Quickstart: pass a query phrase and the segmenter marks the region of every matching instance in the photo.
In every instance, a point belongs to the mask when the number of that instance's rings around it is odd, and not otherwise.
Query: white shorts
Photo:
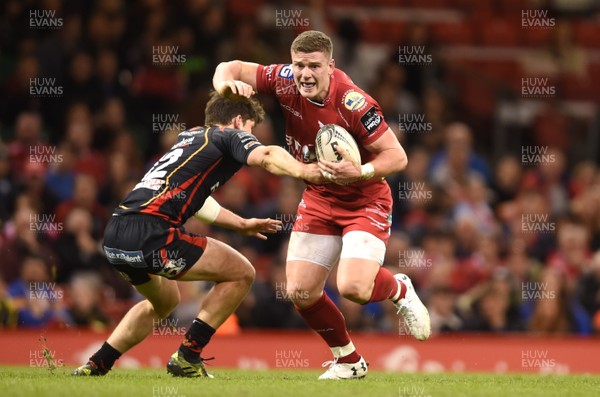
[[[287,261],[308,261],[322,266],[330,270],[334,267],[340,259],[349,258],[356,258],[376,261],[380,266],[383,264],[386,248],[386,244],[381,240],[369,233],[362,231],[350,231],[343,236],[314,234],[294,231],[291,235],[288,247],[287,257]]]

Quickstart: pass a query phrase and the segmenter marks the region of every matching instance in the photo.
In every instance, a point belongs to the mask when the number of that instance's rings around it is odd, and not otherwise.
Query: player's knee
[[[320,291],[311,291],[306,288],[303,288],[300,283],[288,282],[286,286],[286,297],[294,303],[294,305],[300,308],[305,308],[311,305],[320,297]]]
[[[248,287],[252,285],[255,279],[256,273],[255,269],[254,268],[249,261],[244,258],[245,259],[241,262],[240,269],[240,276],[239,278],[241,282],[248,286]]]
[[[354,302],[361,303],[367,302],[370,297],[370,292],[366,286],[362,283],[358,281],[352,282],[346,282],[338,285],[339,293],[345,298]]]

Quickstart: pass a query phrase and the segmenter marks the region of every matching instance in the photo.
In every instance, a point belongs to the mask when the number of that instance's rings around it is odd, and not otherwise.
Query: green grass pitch
[[[261,371],[212,369],[215,379],[200,379],[172,378],[165,370],[151,369],[130,370],[117,368],[105,377],[82,378],[70,376],[70,368],[59,368],[50,373],[47,368],[15,367],[0,367],[0,396],[7,397],[17,396],[50,397],[65,396],[158,397],[230,396],[291,397],[301,396],[316,397],[331,397],[336,396],[359,397],[458,397],[462,396],[501,397],[514,396],[542,397],[558,396],[600,396],[600,376],[568,375],[512,375],[482,374],[415,374],[372,372],[365,379],[348,381],[316,381],[320,372],[300,370],[277,370]]]

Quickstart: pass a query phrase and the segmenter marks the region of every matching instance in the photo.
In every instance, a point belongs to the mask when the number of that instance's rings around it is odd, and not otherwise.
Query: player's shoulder
[[[335,68],[334,75],[336,82],[335,103],[338,111],[342,117],[352,126],[354,131],[360,131],[367,136],[372,136],[380,127],[380,125],[386,126],[381,110],[380,106],[375,99],[359,87],[341,70]]]
[[[335,69],[333,77],[335,78],[336,82],[335,102],[340,111],[341,112],[350,115],[362,114],[370,108],[374,106],[378,106],[377,102],[367,93],[353,82],[349,76],[339,69]]]

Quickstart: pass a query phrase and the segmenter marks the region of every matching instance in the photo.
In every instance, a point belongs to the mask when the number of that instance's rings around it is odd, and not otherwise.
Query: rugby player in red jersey
[[[316,185],[308,183],[297,211],[297,218],[290,238],[286,267],[288,294],[306,323],[323,338],[334,354],[329,368],[319,379],[346,379],[364,377],[368,370],[366,362],[357,352],[349,336],[343,315],[323,290],[328,274],[338,261],[337,287],[343,297],[360,304],[390,299],[403,316],[412,335],[422,341],[430,336],[430,320],[427,310],[418,297],[409,278],[403,274],[393,275],[382,266],[390,231],[392,203],[390,188],[382,178],[405,169],[407,162],[406,154],[384,119],[378,103],[353,83],[351,79],[334,65],[332,42],[328,36],[319,31],[308,31],[298,35],[291,46],[291,64],[277,64],[266,66],[237,60],[219,64],[213,77],[213,87],[223,95],[230,89],[240,95],[249,96],[256,92],[274,95],[280,104],[286,121],[286,141],[295,159],[309,163],[315,161],[314,146],[317,131],[325,124],[338,124],[350,132],[358,143],[363,164],[355,164],[342,149],[338,152],[346,159],[338,163],[323,161],[318,163],[325,177],[336,184]]]
[[[250,132],[253,126],[264,118],[264,111],[256,99],[241,97],[231,100],[214,92],[206,107],[206,127],[197,127],[181,132],[175,145],[159,159],[115,210],[105,230],[103,246],[108,260],[146,299],[135,305],[125,316],[102,347],[85,364],[74,371],[73,375],[84,376],[105,375],[120,356],[148,336],[158,320],[166,318],[177,305],[181,297],[175,280],[188,281],[204,280],[216,283],[202,302],[200,313],[189,328],[180,347],[169,360],[166,368],[172,375],[190,377],[208,376],[200,354],[216,330],[234,311],[246,295],[254,280],[254,269],[247,259],[231,247],[212,238],[193,234],[186,231],[183,225],[190,216],[196,216],[207,222],[230,228],[251,236],[266,238],[262,233],[272,233],[281,228],[281,222],[270,219],[244,219],[219,206],[209,195],[225,183],[244,165],[263,167],[274,174],[302,178],[316,183],[326,182],[316,164],[308,165],[297,161],[283,148],[276,146],[263,146]]]

